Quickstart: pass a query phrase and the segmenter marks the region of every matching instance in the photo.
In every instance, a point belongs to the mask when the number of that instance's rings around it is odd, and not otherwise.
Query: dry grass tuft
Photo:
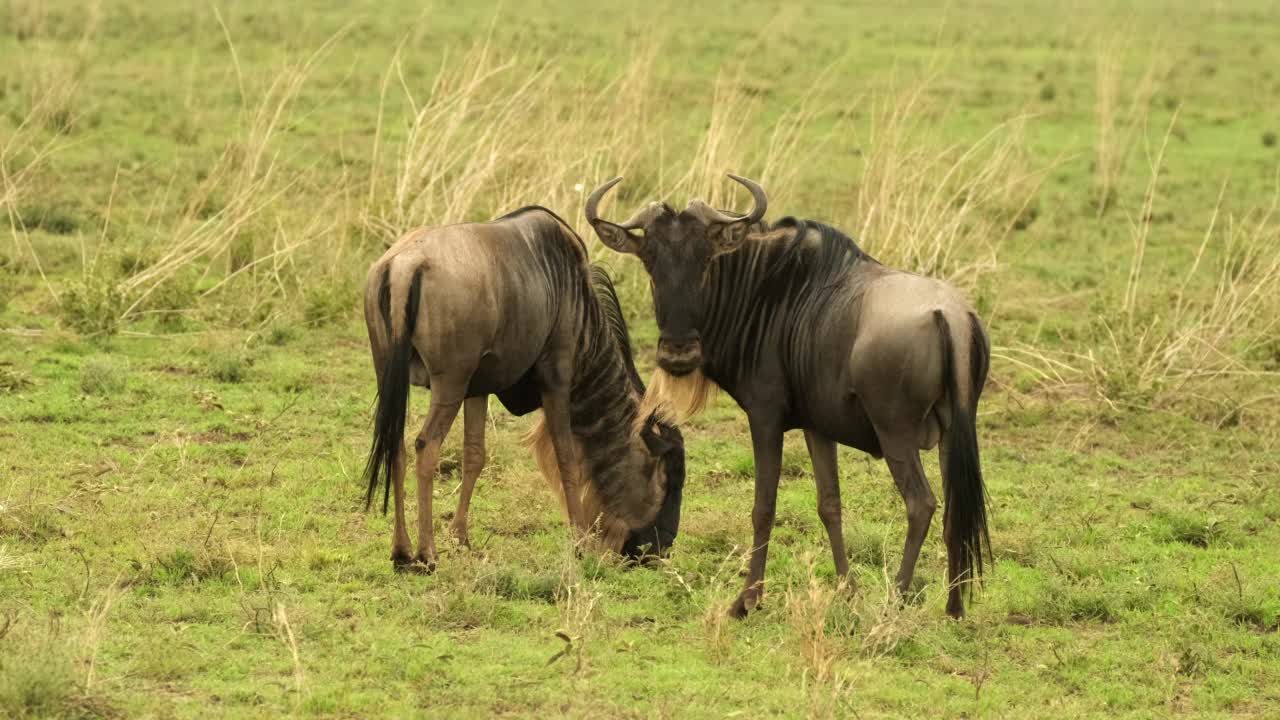
[[[924,623],[923,608],[918,604],[906,603],[892,580],[887,566],[882,568],[881,586],[884,590],[873,597],[869,594],[863,596],[858,610],[859,626],[862,632],[860,651],[863,657],[872,658],[884,657],[894,652],[903,640],[913,637]]]
[[[12,550],[6,545],[0,545],[0,573],[20,572],[31,566],[34,562],[30,557],[19,554]]]
[[[39,630],[18,613],[6,613],[0,620],[0,642],[6,651],[0,653],[0,716],[18,718],[66,717],[89,718],[114,716],[113,708],[95,693],[97,656],[107,634],[111,611],[128,591],[120,576],[95,597],[81,619],[60,620],[56,615],[50,617],[47,627]]]
[[[43,0],[8,0],[4,7],[0,7],[0,17],[5,20],[4,27],[17,41],[26,42],[45,34],[48,21],[48,4]]]
[[[555,601],[559,616],[559,627],[554,635],[564,643],[563,648],[549,659],[548,665],[566,657],[573,657],[575,675],[585,669],[587,660],[586,648],[602,631],[600,623],[602,617],[601,602],[604,595],[583,578],[578,556],[584,548],[578,543],[567,543],[562,557],[560,582],[555,594]]]
[[[83,685],[86,692],[91,691],[94,683],[98,652],[104,639],[111,611],[127,591],[127,586],[121,582],[121,576],[120,575],[101,593],[93,601],[87,613],[86,626],[82,640],[82,645],[80,653],[85,675]]]
[[[738,592],[737,579],[745,573],[750,559],[749,554],[735,547],[720,561],[707,586],[707,605],[703,612],[703,626],[708,660],[720,665],[730,658],[735,638],[737,621],[729,616],[727,611],[730,601]]]
[[[654,41],[642,46],[614,79],[595,92],[584,87],[569,93],[552,90],[559,69],[554,59],[508,56],[487,38],[455,61],[446,61],[424,93],[407,82],[398,50],[383,78],[383,97],[367,189],[365,224],[387,244],[414,227],[484,220],[524,205],[539,204],[567,213],[565,219],[582,233],[575,210],[582,204],[585,183],[605,172],[625,173],[647,152],[648,100],[651,96],[651,67],[659,45]],[[399,84],[407,110],[407,133],[398,143],[387,142],[387,96],[393,84]]]
[[[853,677],[857,663],[876,660],[893,654],[903,642],[919,634],[932,610],[927,610],[910,598],[904,601],[891,580],[888,568],[882,565],[879,582],[859,588],[853,587],[850,580],[834,581],[817,575],[813,556],[805,556],[805,572],[800,581],[789,586],[784,596],[785,617],[799,647],[798,654],[806,662],[800,678],[809,702],[807,716],[827,718],[848,716],[853,706]]]
[[[86,111],[81,105],[81,89],[92,65],[95,42],[103,16],[102,3],[98,0],[87,3],[75,17],[80,24],[78,28],[66,28],[64,32],[78,29],[79,37],[68,52],[51,52],[47,49],[48,13],[41,2],[10,1],[7,15],[15,36],[28,46],[20,62],[19,82],[26,88],[28,117],[37,126],[55,135],[71,134]]]
[[[300,705],[304,695],[305,674],[302,664],[298,641],[289,618],[285,605],[281,602],[275,602],[272,611],[272,619],[274,632],[277,638],[288,651],[293,664],[294,698],[295,709]]]
[[[1175,290],[1144,286],[1145,260],[1149,243],[1160,239],[1152,234],[1165,153],[1177,120],[1176,112],[1158,147],[1148,153],[1150,176],[1139,213],[1129,221],[1133,245],[1123,297],[1095,321],[1095,336],[1087,348],[1057,352],[1026,347],[1000,348],[996,355],[1036,374],[1045,387],[1086,387],[1114,409],[1164,407],[1185,399],[1202,399],[1205,388],[1225,379],[1255,379],[1264,387],[1267,378],[1280,374],[1267,367],[1267,355],[1274,343],[1280,305],[1274,289],[1280,281],[1280,254],[1275,253],[1275,240],[1280,230],[1275,218],[1280,202],[1280,177],[1271,204],[1239,215],[1222,215],[1227,183],[1223,184],[1201,242]],[[1268,396],[1255,395],[1224,408],[1223,421],[1239,422],[1242,408]]]
[[[1097,119],[1097,137],[1095,143],[1094,190],[1094,203],[1099,219],[1116,204],[1117,196],[1117,183],[1124,174],[1147,118],[1152,99],[1157,89],[1157,57],[1154,53],[1130,95],[1128,106],[1124,108],[1121,87],[1125,79],[1126,67],[1125,48],[1117,37],[1098,47],[1096,65],[1096,89],[1095,112]]]
[[[39,126],[40,122],[38,113],[32,111],[25,116],[0,144],[0,213],[7,222],[9,234],[19,257],[23,257],[40,277],[53,300],[57,302],[57,295],[47,277],[44,266],[30,239],[28,229],[23,221],[21,207],[33,191],[36,179],[49,158],[59,146],[57,137],[41,140]]]
[[[745,173],[747,166],[747,149],[746,122],[756,108],[756,103],[738,90],[738,83],[722,74],[717,80],[713,92],[710,116],[706,133],[690,160],[689,169],[672,185],[671,194],[700,199],[714,207],[729,209],[738,205],[737,185],[731,185],[724,180],[727,169],[740,174]]]
[[[212,275],[220,259],[227,263],[225,276],[203,294],[212,294],[236,277],[273,261],[272,286],[285,290],[280,278],[280,260],[320,234],[323,212],[312,215],[317,219],[297,233],[289,233],[279,217],[264,230],[253,225],[272,207],[278,204],[300,179],[285,180],[276,178],[275,136],[287,122],[287,113],[310,73],[329,48],[333,38],[302,63],[286,67],[267,85],[256,108],[242,112],[241,128],[195,195],[187,201],[183,216],[174,232],[168,236],[159,257],[145,268],[120,281],[120,292],[129,299],[120,319],[132,317],[143,308],[149,297],[193,265],[202,266],[204,277]],[[248,255],[236,246],[256,230],[273,236],[273,249],[259,258],[253,249]]]
[[[787,586],[784,596],[785,618],[798,639],[801,655],[806,661],[805,679],[821,685],[828,684],[836,680],[836,664],[846,657],[849,649],[846,639],[852,633],[856,618],[850,603],[853,593],[847,579],[834,583],[815,574],[815,562],[812,554],[803,558],[806,571],[803,584]]]
[[[712,90],[710,115],[705,134],[687,162],[687,169],[670,185],[660,181],[658,185],[658,199],[674,198],[678,201],[697,198],[714,207],[726,210],[741,209],[745,194],[740,185],[727,179],[726,172],[749,176],[761,183],[769,193],[771,207],[785,207],[789,193],[803,171],[826,150],[829,142],[848,127],[840,118],[825,135],[814,135],[811,125],[817,117],[834,109],[817,101],[829,87],[828,72],[819,71],[801,100],[781,115],[764,138],[749,132],[749,119],[761,110],[761,101],[747,90],[749,83],[740,75],[721,72]]]
[[[956,145],[939,139],[925,120],[927,82],[922,82],[891,98],[872,102],[871,125],[865,144],[863,168],[848,212],[840,217],[844,227],[876,258],[894,267],[944,278],[964,287],[974,286],[979,276],[996,268],[997,249],[1002,239],[1023,219],[1037,192],[1043,172],[1026,169],[1022,117],[995,127],[971,145]]]

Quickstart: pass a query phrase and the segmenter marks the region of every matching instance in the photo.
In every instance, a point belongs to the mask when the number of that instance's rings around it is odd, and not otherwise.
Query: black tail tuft
[[[380,312],[392,345],[389,361],[381,374],[374,423],[373,441],[365,472],[368,485],[366,497],[366,510],[371,506],[380,477],[384,488],[383,513],[387,513],[392,473],[396,460],[402,457],[404,428],[406,421],[410,383],[410,368],[414,351],[412,340],[419,312],[421,284],[421,273],[415,272],[412,279],[405,310],[404,322],[398,331],[392,324],[390,303],[391,291],[389,269],[383,276],[379,296]]]
[[[959,601],[959,590],[972,597],[973,581],[982,578],[984,553],[991,562],[985,492],[976,433],[976,406],[981,384],[974,385],[979,373],[985,381],[987,362],[985,336],[980,350],[976,345],[971,352],[972,378],[958,378],[955,364],[954,345],[948,321],[939,309],[934,314],[941,338],[945,381],[952,408],[951,424],[947,440],[947,464],[942,468],[945,495],[944,524],[949,564],[949,580],[954,600]],[[963,612],[962,605],[948,601],[948,610],[957,615]],[[972,383],[970,391],[962,396],[959,392],[960,382]],[[970,407],[962,406],[961,397],[968,399]],[[977,343],[979,330],[975,327],[973,343]]]

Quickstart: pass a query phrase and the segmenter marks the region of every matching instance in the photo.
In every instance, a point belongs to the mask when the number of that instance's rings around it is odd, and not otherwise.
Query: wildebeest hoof
[[[435,561],[431,560],[425,561],[420,557],[408,558],[393,557],[393,565],[395,572],[402,574],[431,575],[435,570]]]
[[[751,610],[755,610],[760,608],[760,593],[756,591],[747,590],[742,592],[730,607],[728,614],[735,619],[741,620],[746,618]]]
[[[402,574],[429,575],[434,572],[434,565],[427,565],[416,560],[406,563],[398,563],[394,565],[395,573]]]
[[[656,543],[637,543],[629,539],[621,550],[621,554],[627,567],[648,566],[656,566],[669,555],[669,548],[660,546]]]
[[[471,549],[471,545],[469,540],[469,536],[467,530],[451,526],[450,530],[458,545],[467,549]]]
[[[642,567],[652,567],[660,565],[661,556],[651,553],[643,553],[639,554],[623,554],[624,567],[628,569]]]

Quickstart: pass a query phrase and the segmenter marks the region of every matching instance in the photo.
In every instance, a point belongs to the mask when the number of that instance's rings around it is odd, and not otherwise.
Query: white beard
[[[708,405],[713,404],[719,387],[704,375],[701,368],[683,376],[675,376],[658,366],[650,379],[641,409],[640,417],[644,418],[655,412],[661,419],[679,425],[700,414]]]

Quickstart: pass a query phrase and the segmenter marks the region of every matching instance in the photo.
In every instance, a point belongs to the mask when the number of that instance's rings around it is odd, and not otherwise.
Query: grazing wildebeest
[[[664,413],[658,409],[652,420],[655,430],[673,448],[664,454],[662,460],[667,482],[665,500],[650,525],[630,532],[621,552],[630,558],[640,559],[664,556],[671,546],[678,532],[685,471],[682,433],[676,425],[664,419]],[[628,328],[612,281],[603,267],[591,265],[592,285],[601,309],[624,363],[635,400],[640,402],[645,396],[646,388],[635,366]],[[533,449],[543,475],[564,506],[563,488],[556,461],[554,446],[544,418],[536,423],[525,440]],[[600,517],[600,499],[588,484],[584,490],[583,505],[585,518]],[[648,418],[653,410],[646,410],[642,404],[641,416]]]
[[[545,428],[533,434],[544,473],[552,465],[570,527],[583,532],[596,527],[609,548],[635,550],[656,541],[668,545],[675,535],[684,467],[683,442],[677,429],[653,414],[639,416],[643,388],[631,363],[622,316],[606,274],[590,271],[585,244],[561,218],[543,207],[524,207],[493,222],[420,229],[403,236],[370,268],[365,293],[365,313],[378,385],[374,437],[367,467],[367,505],[372,503],[380,477],[384,486],[384,514],[394,485],[395,513],[391,561],[398,570],[432,571],[436,557],[432,520],[433,485],[443,440],[464,403],[463,483],[451,530],[465,546],[470,497],[485,461],[484,436],[488,395],[493,394],[516,416],[543,408]],[[429,413],[415,443],[418,490],[418,551],[414,555],[405,524],[403,438],[410,384],[431,388]]]
[[[896,587],[906,594],[937,503],[920,463],[919,451],[938,445],[944,485],[944,530],[950,577],[947,613],[963,616],[962,592],[982,571],[984,550],[990,555],[984,492],[975,427],[977,403],[988,371],[989,345],[982,324],[956,291],[942,282],[882,266],[836,229],[816,222],[787,217],[769,228],[761,223],[768,201],[758,183],[730,175],[752,192],[756,205],[748,215],[729,215],[695,200],[679,214],[666,204],[650,203],[621,225],[598,217],[598,202],[621,178],[604,183],[587,199],[586,216],[606,246],[639,257],[651,278],[659,340],[656,359],[665,381],[682,390],[684,404],[696,407],[715,384],[727,391],[748,415],[756,472],[751,563],[746,586],[731,608],[731,615],[743,617],[760,599],[775,508],[784,430],[803,428],[818,491],[818,514],[828,534],[838,575],[848,573],[841,524],[836,442],[884,458],[906,505],[908,528]]]

